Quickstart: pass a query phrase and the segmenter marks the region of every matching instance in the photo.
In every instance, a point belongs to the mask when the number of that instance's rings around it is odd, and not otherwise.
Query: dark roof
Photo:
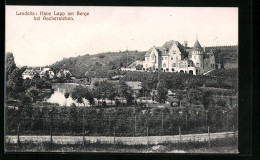
[[[155,48],[159,54],[163,56],[167,56],[169,55],[168,52],[170,48],[171,48],[173,44],[176,44],[179,49],[181,53],[185,54],[186,50],[186,49],[187,48],[187,50],[193,50],[189,47],[184,47],[185,46],[181,45],[178,41],[174,41],[172,40],[167,42],[161,47],[155,47]],[[146,53],[145,56],[149,56],[151,52],[154,47],[150,48]]]
[[[27,69],[22,73],[25,74],[30,75],[34,75],[38,73],[33,69]]]
[[[198,41],[197,39],[193,47],[193,50],[203,50],[199,42]]]

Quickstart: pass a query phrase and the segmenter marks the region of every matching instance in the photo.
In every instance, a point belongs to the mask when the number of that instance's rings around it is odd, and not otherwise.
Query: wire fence
[[[237,130],[237,126],[231,118],[233,117],[226,117],[222,118],[217,121],[209,117],[200,117],[202,116],[193,117],[186,115],[175,117],[171,117],[171,115],[162,113],[157,115],[150,116],[140,115],[129,115],[125,114],[115,115],[103,115],[97,116],[82,114],[81,116],[75,115],[66,115],[60,116],[59,114],[46,116],[40,115],[32,115],[29,117],[6,117],[6,134],[11,135],[15,135],[19,132],[20,135],[49,135],[51,133],[58,136],[81,136],[83,131],[86,136],[113,136],[115,128],[118,138],[123,136],[128,137],[147,136],[147,128],[149,128],[149,136],[179,135],[179,129],[181,128],[183,134],[190,134],[207,133],[208,127],[210,127],[212,132],[227,132]]]

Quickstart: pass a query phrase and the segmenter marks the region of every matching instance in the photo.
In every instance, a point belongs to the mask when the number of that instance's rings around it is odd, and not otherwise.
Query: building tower
[[[192,60],[194,65],[196,68],[196,75],[201,74],[203,74],[203,70],[204,66],[203,61],[203,49],[198,41],[197,39],[192,49],[192,55],[191,60]]]

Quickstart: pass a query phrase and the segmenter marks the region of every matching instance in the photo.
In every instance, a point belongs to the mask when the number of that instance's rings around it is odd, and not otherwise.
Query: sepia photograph
[[[4,148],[5,152],[39,152],[122,153],[176,153],[180,154],[201,153],[238,154],[239,113],[238,94],[239,89],[238,70],[239,45],[238,40],[238,7],[134,7],[112,6],[42,6],[6,5],[5,20],[5,107]]]

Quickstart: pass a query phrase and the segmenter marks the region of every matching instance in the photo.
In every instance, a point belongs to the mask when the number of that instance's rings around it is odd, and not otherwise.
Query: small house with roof
[[[33,69],[26,69],[22,74],[22,78],[24,79],[28,79],[26,78],[31,79],[32,79],[37,75],[39,74]]]
[[[51,68],[43,68],[40,72],[40,78],[42,78],[46,75],[46,71],[48,74],[50,79],[53,79],[55,74],[52,70]]]

